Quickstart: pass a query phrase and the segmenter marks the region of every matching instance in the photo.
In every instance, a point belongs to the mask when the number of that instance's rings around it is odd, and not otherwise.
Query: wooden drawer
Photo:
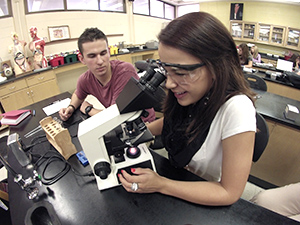
[[[13,81],[11,82],[0,86],[0,96],[3,96],[14,92],[25,88],[27,87],[26,81],[24,79],[20,79],[20,80]]]
[[[129,54],[125,54],[123,55],[119,55],[116,57],[117,59],[118,60],[127,62],[132,63],[131,55]]]
[[[7,112],[12,110],[16,110],[24,107],[33,103],[33,101],[31,97],[31,94],[28,88],[21,90],[5,96],[1,97],[0,100],[5,111]]]
[[[55,78],[56,77],[54,72],[52,70],[50,71],[42,72],[31,76],[27,78],[26,79],[27,85],[30,86],[44,82]]]
[[[299,101],[300,101],[300,89],[295,88],[285,85],[277,83],[270,81],[266,81],[268,90],[268,92],[283,96],[289,98]]]

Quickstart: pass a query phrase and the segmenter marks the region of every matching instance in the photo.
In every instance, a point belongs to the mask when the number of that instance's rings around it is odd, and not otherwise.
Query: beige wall
[[[300,6],[296,5],[289,4],[273,3],[266,2],[246,1],[237,1],[240,3],[244,3],[243,21],[254,22],[259,22],[278,25],[294,27],[295,28],[300,28]],[[220,2],[217,1],[213,2],[208,2],[200,3],[200,10],[210,13],[216,17],[223,22],[225,26],[229,28],[230,8],[232,2]]]
[[[288,26],[294,28],[300,28],[300,6],[296,5],[289,4],[273,3],[266,2],[246,1],[236,1],[239,3],[244,3],[243,17],[243,21],[252,22],[259,22],[264,23],[284,26]],[[215,1],[213,2],[208,2],[200,3],[200,10],[210,13],[216,17],[230,30],[230,7],[232,2],[221,2]],[[283,55],[286,50],[285,48],[270,46],[262,44],[257,44],[259,51],[266,53],[270,53],[279,55]],[[236,42],[238,46],[241,42]]]
[[[107,34],[121,34],[121,36],[113,37],[109,38],[109,44],[118,44],[119,41],[124,41],[128,44],[141,44],[151,40],[155,40],[160,30],[169,20],[137,15],[132,15],[132,2],[126,1],[127,13],[83,12],[85,11],[69,12],[41,13],[25,15],[23,1],[12,1],[13,14],[14,18],[8,18],[0,19],[0,25],[1,29],[0,36],[1,47],[0,50],[0,57],[4,60],[12,60],[12,56],[8,52],[8,47],[12,45],[11,32],[15,31],[19,34],[20,40],[24,40],[30,42],[29,28],[35,25],[38,29],[38,36],[49,38],[47,26],[52,26],[69,25],[70,29],[71,38],[77,38],[86,27],[98,27]],[[244,21],[255,22],[260,22],[293,27],[300,28],[300,6],[296,5],[269,3],[264,3],[252,1],[239,1],[239,3],[244,3]],[[200,3],[200,10],[208,12],[220,19],[228,29],[230,25],[229,21],[230,7],[231,2],[208,2]],[[45,54],[48,55],[77,49],[76,39],[70,41],[49,43],[45,46]],[[259,45],[259,51],[282,55],[286,49],[263,45]],[[26,48],[29,57],[31,53],[26,46]]]
[[[121,41],[125,41],[125,44],[142,44],[150,40],[155,40],[163,24],[169,21],[168,20],[136,15],[132,15],[132,3],[126,0],[127,13],[91,12],[80,11],[36,13],[35,14],[25,15],[24,10],[24,5],[23,1],[12,1],[13,14],[13,18],[8,18],[0,19],[0,25],[1,29],[0,36],[1,47],[0,50],[0,57],[4,60],[13,60],[12,56],[8,52],[8,47],[13,44],[11,37],[11,32],[14,31],[18,33],[20,40],[25,40],[28,44],[31,40],[29,30],[31,26],[36,26],[38,29],[38,36],[42,38],[49,38],[48,31],[48,26],[53,26],[68,25],[70,29],[71,38],[75,38],[73,40],[58,42],[47,43],[45,47],[45,55],[48,55],[77,49],[77,39],[86,27],[97,27],[102,30],[105,34],[110,35],[120,34],[119,36],[109,37],[108,40],[110,45],[118,44]],[[26,46],[27,57],[33,55]]]

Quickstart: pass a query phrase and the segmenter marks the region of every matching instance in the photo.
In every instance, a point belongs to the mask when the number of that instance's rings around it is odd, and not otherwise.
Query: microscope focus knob
[[[102,179],[106,179],[110,173],[111,171],[110,164],[107,162],[99,162],[95,164],[94,169],[95,174],[101,178]]]

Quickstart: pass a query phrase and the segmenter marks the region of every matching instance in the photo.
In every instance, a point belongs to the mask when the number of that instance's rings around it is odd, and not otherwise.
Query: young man
[[[88,67],[88,70],[80,76],[77,82],[77,87],[72,96],[70,104],[67,108],[60,109],[59,114],[63,121],[69,120],[68,119],[79,106],[81,111],[91,117],[102,110],[93,108],[93,106],[84,99],[89,95],[94,95],[100,102],[106,108],[114,104],[117,98],[130,78],[133,77],[139,80],[139,78],[135,69],[130,63],[114,60],[110,61],[110,56],[107,37],[103,32],[96,28],[87,28],[78,39],[78,46],[80,53],[78,57],[81,62]],[[152,122],[155,118],[155,114],[153,108],[146,110],[150,113],[147,118],[143,118],[145,122]]]

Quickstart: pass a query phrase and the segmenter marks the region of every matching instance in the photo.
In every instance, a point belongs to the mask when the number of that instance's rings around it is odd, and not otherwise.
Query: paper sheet
[[[0,181],[7,179],[7,171],[5,167],[3,166],[0,170]]]
[[[43,108],[43,111],[47,114],[45,115],[49,116],[57,112],[62,108],[67,108],[71,101],[71,99],[70,98],[66,98],[66,99],[54,102],[50,105]]]

